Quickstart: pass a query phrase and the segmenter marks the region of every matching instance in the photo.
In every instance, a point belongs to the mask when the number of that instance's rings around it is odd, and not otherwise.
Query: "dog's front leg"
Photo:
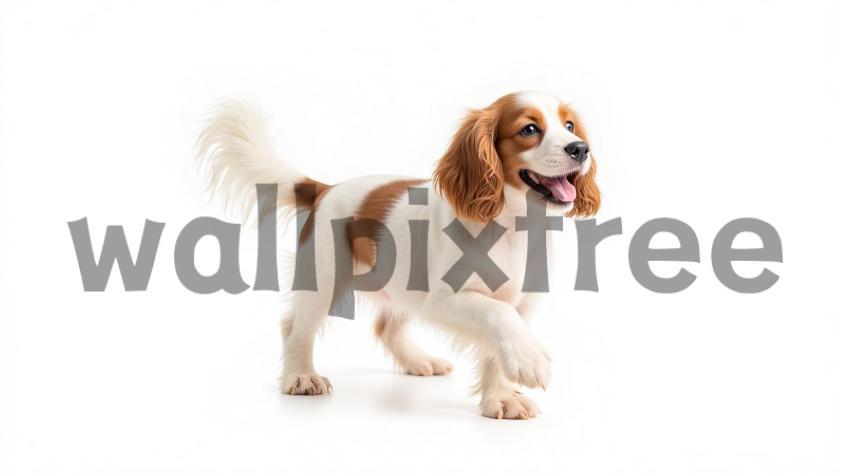
[[[472,291],[463,291],[450,295],[433,294],[426,304],[424,316],[433,323],[449,330],[478,346],[481,354],[492,354],[498,363],[498,367],[508,380],[533,388],[546,388],[550,377],[550,361],[548,355],[542,346],[532,334],[514,307],[506,303]]]
[[[506,378],[496,357],[491,355],[480,354],[478,364],[479,382],[476,388],[481,395],[481,400],[479,406],[481,414],[488,417],[500,419],[526,419],[534,417],[540,412],[535,402],[518,391],[517,385]]]

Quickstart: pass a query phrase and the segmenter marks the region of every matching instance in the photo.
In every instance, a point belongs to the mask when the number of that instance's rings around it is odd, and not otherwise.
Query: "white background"
[[[343,472],[812,473],[848,472],[848,216],[848,71],[850,8],[837,2],[475,2],[295,2],[56,2],[3,2],[0,8],[0,284],[0,472]],[[288,397],[277,394],[279,296],[270,292],[198,296],[181,287],[173,269],[173,243],[182,225],[200,214],[235,220],[205,195],[190,162],[201,115],[222,98],[250,99],[274,119],[280,152],[309,175],[329,183],[364,174],[395,173],[427,177],[466,108],[483,106],[504,93],[522,89],[549,90],[582,112],[598,161],[604,204],[600,220],[623,217],[624,234],[599,245],[599,293],[574,292],[575,230],[569,222],[559,240],[551,300],[534,321],[534,330],[555,354],[551,389],[532,393],[544,414],[524,423],[481,418],[468,391],[473,379],[468,360],[427,329],[417,334],[434,352],[449,356],[458,369],[448,377],[425,379],[399,375],[370,335],[372,314],[331,322],[317,349],[317,368],[336,385],[327,397]],[[87,216],[98,253],[106,225],[122,224],[136,250],[145,217],[166,223],[148,292],[125,293],[115,273],[105,293],[83,293],[67,222]],[[684,265],[699,277],[691,288],[674,295],[653,294],[633,280],[627,262],[628,239],[642,222],[665,215],[686,221],[699,235],[702,262]],[[710,267],[713,236],[729,219],[754,216],[774,224],[782,238],[785,262],[766,265],[782,277],[772,289],[759,295],[738,295],[719,284]],[[253,281],[255,233],[243,233],[243,275]],[[200,267],[215,268],[214,244],[199,249]],[[672,275],[677,264],[654,264],[659,274]],[[763,264],[740,264],[741,272],[753,276]],[[757,239],[741,237],[740,245],[758,245]]]

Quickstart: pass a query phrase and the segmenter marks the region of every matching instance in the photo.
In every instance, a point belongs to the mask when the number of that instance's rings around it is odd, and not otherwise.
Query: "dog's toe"
[[[482,416],[498,419],[527,419],[535,417],[540,412],[535,402],[518,392],[505,391],[483,397],[480,406]]]
[[[451,364],[447,361],[439,358],[425,358],[408,363],[405,368],[407,373],[411,375],[423,376],[444,375],[450,372],[453,368]]]
[[[285,394],[294,395],[320,395],[329,393],[333,388],[328,378],[322,376],[316,373],[308,373],[306,374],[285,374],[281,379],[281,392]]]

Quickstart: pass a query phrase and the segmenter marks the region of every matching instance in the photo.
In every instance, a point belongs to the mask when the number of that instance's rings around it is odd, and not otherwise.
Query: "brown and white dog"
[[[310,213],[298,240],[314,239],[318,291],[294,291],[282,323],[284,363],[281,381],[283,394],[318,395],[331,391],[330,380],[318,374],[313,364],[314,338],[330,312],[335,268],[332,220],[351,217],[378,220],[392,233],[399,256],[410,256],[410,220],[426,220],[430,222],[427,246],[428,291],[409,290],[410,258],[397,257],[393,276],[380,291],[359,293],[375,302],[380,309],[375,326],[376,335],[401,368],[410,374],[427,376],[447,374],[452,368],[447,361],[430,356],[409,339],[408,324],[414,316],[445,330],[462,343],[474,349],[480,377],[475,391],[481,394],[480,410],[485,417],[523,419],[537,415],[536,404],[517,390],[517,384],[532,388],[546,388],[550,375],[550,360],[546,351],[528,329],[526,322],[537,295],[521,291],[526,263],[528,233],[516,230],[516,217],[526,215],[526,195],[531,188],[550,211],[570,216],[595,215],[601,199],[595,180],[596,163],[589,148],[586,132],[574,111],[551,95],[535,92],[519,92],[502,97],[484,109],[471,111],[465,118],[430,180],[388,176],[367,176],[332,185],[312,181],[277,158],[263,119],[253,108],[230,101],[216,110],[199,140],[201,159],[207,166],[211,188],[250,207],[256,183],[279,183],[279,206],[291,209],[296,201],[296,190],[306,183],[314,185],[315,193],[308,198]],[[457,218],[473,237],[491,220],[508,229],[487,253],[509,279],[493,291],[474,272],[457,292],[441,279],[463,253],[442,231]],[[348,243],[357,272],[371,269],[377,250],[385,240],[378,232],[366,239],[352,237]],[[427,205],[411,205],[406,197],[408,187],[428,188]]]

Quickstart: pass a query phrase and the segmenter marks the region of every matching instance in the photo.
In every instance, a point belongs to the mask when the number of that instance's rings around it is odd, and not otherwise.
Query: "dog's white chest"
[[[527,238],[525,233],[519,233],[510,228],[489,252],[489,256],[507,277],[507,281],[493,292],[493,297],[516,307],[522,298],[522,288],[525,275],[527,251]]]

